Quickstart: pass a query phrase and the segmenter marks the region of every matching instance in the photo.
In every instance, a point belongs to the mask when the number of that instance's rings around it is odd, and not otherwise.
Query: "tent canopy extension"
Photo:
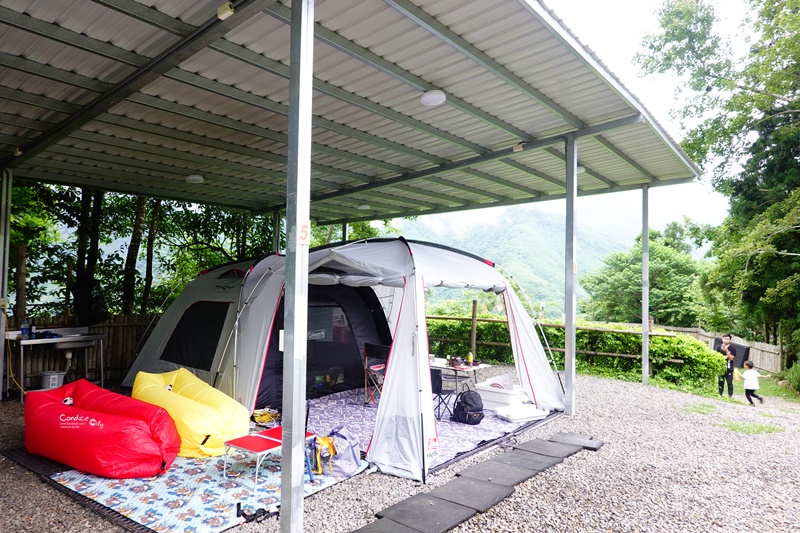
[[[316,249],[309,252],[308,386],[312,395],[318,384],[332,391],[364,384],[361,356],[365,342],[391,345],[382,394],[367,458],[384,472],[422,481],[438,451],[431,387],[424,290],[430,287],[477,289],[503,295],[517,375],[532,402],[540,409],[564,410],[564,397],[530,318],[510,284],[489,262],[464,252],[433,244],[396,238],[358,241]],[[161,318],[122,384],[130,385],[138,371],[165,372],[183,366],[251,409],[280,403],[282,363],[278,340],[283,321],[284,256],[270,255],[260,259],[217,268],[191,282]]]

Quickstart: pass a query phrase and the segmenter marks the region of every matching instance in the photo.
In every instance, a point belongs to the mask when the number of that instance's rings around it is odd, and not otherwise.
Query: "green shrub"
[[[649,352],[651,376],[655,382],[665,386],[688,389],[701,393],[713,391],[719,375],[723,374],[725,365],[724,358],[712,350],[704,343],[689,336],[679,334],[666,337],[652,336]],[[607,331],[577,330],[576,335],[576,351],[597,352],[593,354],[576,354],[577,371],[632,381],[641,380],[641,336],[630,333]],[[431,353],[442,355],[447,354],[464,357],[468,355],[471,322],[467,320],[428,320],[428,331]],[[476,334],[478,342],[488,342],[500,344],[488,346],[478,344],[475,359],[495,363],[513,364],[513,355],[510,348],[507,325],[502,322],[478,322]],[[544,345],[564,349],[564,328],[548,327],[537,331]],[[556,351],[551,353],[557,368],[564,369],[564,353]],[[617,329],[630,331],[630,325],[603,324],[603,329]],[[603,353],[622,354],[630,357],[599,355]],[[500,318],[493,316],[484,316],[481,318]],[[683,363],[669,361],[682,359]],[[800,380],[800,367],[796,372]]]
[[[795,362],[786,374],[786,378],[789,383],[795,391],[800,392],[800,362]]]
[[[448,355],[466,357],[470,350],[471,321],[465,320],[440,320],[430,319],[428,323],[428,332],[430,352],[437,355]],[[478,322],[476,328],[476,340],[480,342],[489,342],[498,344],[489,346],[478,344],[475,355],[475,359],[489,362],[511,364],[513,361],[507,324],[503,322]],[[495,316],[483,316],[480,318],[503,318]]]

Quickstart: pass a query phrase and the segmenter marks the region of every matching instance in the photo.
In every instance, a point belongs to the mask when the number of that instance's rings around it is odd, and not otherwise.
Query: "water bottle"
[[[21,326],[21,339],[24,340],[28,340],[29,338],[29,331],[30,333],[29,324],[26,317]]]
[[[30,338],[31,340],[35,340],[37,337],[37,327],[35,324],[30,326]]]

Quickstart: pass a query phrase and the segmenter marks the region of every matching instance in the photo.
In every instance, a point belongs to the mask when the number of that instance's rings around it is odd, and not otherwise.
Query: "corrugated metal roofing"
[[[592,194],[684,182],[697,176],[698,170],[647,112],[541,1],[535,0],[317,0],[316,5],[311,214],[321,224],[425,214],[563,198],[565,192],[564,133],[578,133],[579,194]],[[62,0],[55,2],[0,0],[0,164],[12,170],[14,177],[212,204],[262,213],[285,209],[289,82],[289,1],[238,0],[234,15],[222,22],[216,18],[220,0]],[[420,105],[422,92],[441,88],[448,101],[437,108]],[[153,60],[165,54],[169,67],[148,76]],[[184,42],[190,51],[169,63],[171,51]],[[183,179],[190,174],[203,174],[205,183],[189,184]],[[198,28],[207,28],[209,34],[188,42]],[[129,76],[140,76],[143,81],[125,85]],[[524,151],[511,151],[517,143],[527,143]]]

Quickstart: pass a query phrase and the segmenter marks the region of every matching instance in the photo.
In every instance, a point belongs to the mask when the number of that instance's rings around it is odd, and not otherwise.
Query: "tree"
[[[582,304],[582,310],[590,319],[617,322],[642,322],[642,291],[641,276],[642,254],[641,237],[629,251],[608,254],[598,273],[585,275],[580,279],[580,283],[589,295],[589,300]],[[650,314],[659,325],[690,326],[696,324],[696,315],[686,303],[686,296],[702,268],[689,254],[675,246],[675,241],[664,237],[659,231],[650,230],[649,257]]]
[[[132,314],[134,302],[136,285],[137,263],[141,242],[144,230],[145,214],[147,200],[147,196],[139,195],[137,199],[133,225],[133,230],[130,239],[123,272],[124,274],[122,286],[123,290],[122,297],[122,314]]]
[[[635,58],[647,74],[670,72],[679,76],[682,82],[679,89],[688,99],[679,115],[685,125],[689,120],[697,124],[688,128],[682,146],[693,159],[703,166],[714,164],[713,184],[720,192],[729,193],[730,179],[736,179],[738,166],[745,156],[750,143],[750,135],[762,120],[798,113],[798,63],[800,59],[800,2],[796,0],[751,0],[751,21],[743,21],[737,40],[750,39],[753,43],[743,57],[734,57],[730,39],[715,33],[716,14],[711,3],[704,0],[667,0],[659,10],[660,32],[644,37],[643,50]]]
[[[683,77],[689,98],[680,116],[696,121],[681,145],[701,165],[714,164],[712,183],[717,190],[730,197],[730,210],[724,223],[710,233],[712,244],[710,253],[718,262],[701,276],[693,288],[695,310],[703,323],[769,342],[785,342],[788,363],[800,352],[800,321],[796,320],[800,245],[798,237],[795,190],[800,186],[800,55],[800,0],[751,0],[751,20],[742,27],[742,35],[752,35],[751,44],[741,58],[734,58],[728,41],[714,33],[714,9],[704,0],[667,0],[660,12],[660,32],[645,38],[645,50],[637,57],[646,72],[672,72]]]
[[[794,190],[782,201],[772,205],[743,228],[734,224],[728,223],[719,228],[711,251],[720,258],[715,266],[710,270],[709,277],[701,291],[705,299],[710,300],[712,294],[721,295],[737,313],[731,324],[745,335],[762,339],[767,342],[777,342],[779,335],[786,344],[787,365],[791,363],[800,351],[800,306],[797,302],[800,295],[800,192]]]

